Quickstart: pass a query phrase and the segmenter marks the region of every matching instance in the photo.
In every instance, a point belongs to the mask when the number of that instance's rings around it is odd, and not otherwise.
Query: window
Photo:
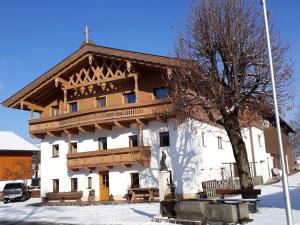
[[[165,87],[160,87],[162,88],[157,88],[153,89],[153,92],[155,99],[160,100],[158,99],[163,99],[168,97],[168,89]]]
[[[55,145],[53,145],[52,148],[52,157],[59,157],[59,145],[57,144]]]
[[[160,147],[170,146],[169,136],[169,132],[161,132],[159,133],[160,143]]]
[[[258,135],[258,139],[259,147],[262,147],[261,135]]]
[[[131,135],[133,136],[129,136],[129,147],[137,147],[138,145],[138,135]]]
[[[77,102],[74,102],[69,104],[70,106],[70,112],[77,112],[78,110],[78,106]]]
[[[131,188],[139,188],[139,173],[131,173]]]
[[[52,106],[52,116],[58,116],[59,114],[59,106]]]
[[[136,96],[135,92],[130,92],[132,93],[128,93],[124,94],[124,100],[125,104],[130,103],[135,103],[136,101]]]
[[[88,178],[88,187],[86,188],[91,189],[92,189],[92,177],[88,177],[87,180]]]
[[[106,97],[102,97],[98,99],[98,107],[106,107],[107,103],[106,102]]]
[[[77,178],[71,178],[71,190],[72,192],[76,192],[78,189],[78,182]]]
[[[71,145],[71,153],[77,153],[77,142],[72,142]]]
[[[205,147],[206,146],[205,143],[205,132],[201,132],[202,142],[202,146]]]
[[[218,142],[218,148],[221,149],[223,148],[222,143],[222,137],[218,136],[217,138]]]
[[[107,137],[102,137],[98,139],[99,143],[99,150],[106,150],[107,148]]]
[[[59,192],[59,179],[53,179],[53,192]]]

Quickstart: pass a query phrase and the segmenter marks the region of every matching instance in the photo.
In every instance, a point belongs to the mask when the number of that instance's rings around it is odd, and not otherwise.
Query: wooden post
[[[71,153],[71,151],[72,153],[71,148],[72,134],[69,133],[68,136],[68,153]]]
[[[63,89],[64,97],[64,114],[67,113],[67,89],[65,88]]]
[[[135,87],[136,101],[137,103],[138,101],[138,76],[137,73],[134,77]]]

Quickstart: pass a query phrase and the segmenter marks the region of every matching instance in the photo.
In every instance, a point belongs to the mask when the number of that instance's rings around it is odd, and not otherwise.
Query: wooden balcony
[[[69,133],[73,133],[77,134],[79,132],[88,131],[92,132],[96,129],[110,129],[114,126],[120,126],[129,127],[130,123],[136,123],[138,120],[146,123],[151,120],[164,119],[172,112],[173,105],[168,101],[162,100],[160,101],[154,101],[146,103],[139,103],[127,104],[102,108],[94,108],[87,110],[70,113],[52,117],[29,120],[29,126],[30,134],[35,137],[42,138],[46,135],[55,136],[60,136],[62,132]]]
[[[124,148],[105,150],[92,151],[76,153],[71,153],[67,154],[67,166],[69,170],[75,171],[80,169],[84,169],[93,170],[97,168],[106,170],[114,167],[112,166],[120,166],[129,167],[135,163],[139,163],[145,167],[149,167],[150,163],[151,155],[150,146]]]

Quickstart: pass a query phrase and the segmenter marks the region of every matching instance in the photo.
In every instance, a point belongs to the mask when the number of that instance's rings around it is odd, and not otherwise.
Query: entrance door
[[[109,176],[108,171],[100,171],[99,175],[100,179],[100,201],[108,201],[109,197]]]

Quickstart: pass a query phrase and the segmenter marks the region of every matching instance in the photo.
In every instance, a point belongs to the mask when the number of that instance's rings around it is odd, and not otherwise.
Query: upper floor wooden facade
[[[110,129],[114,126],[127,127],[132,123],[146,124],[151,120],[165,120],[172,110],[172,106],[167,97],[167,92],[164,75],[166,70],[174,65],[174,60],[170,58],[140,53],[102,47],[91,44],[85,44],[84,46],[10,98],[3,103],[4,106],[28,110],[32,112],[38,112],[40,116],[36,119],[32,118],[29,121],[29,129],[32,136],[39,138],[43,138],[47,135],[52,136],[59,136],[63,133],[70,134],[76,134],[80,132],[92,132],[96,129]]]

